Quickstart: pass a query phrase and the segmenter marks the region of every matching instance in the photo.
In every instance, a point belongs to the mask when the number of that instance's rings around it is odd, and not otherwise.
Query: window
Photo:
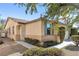
[[[50,35],[51,34],[50,29],[51,28],[47,28],[47,35]]]
[[[47,35],[50,35],[51,33],[50,28],[51,30],[51,26],[48,22],[47,24]]]
[[[53,35],[54,33],[53,24],[47,23],[46,27],[47,35]]]

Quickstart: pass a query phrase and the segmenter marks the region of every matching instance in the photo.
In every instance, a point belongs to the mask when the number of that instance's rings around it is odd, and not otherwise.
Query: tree
[[[4,27],[4,21],[1,17],[0,15],[0,29],[1,31]]]
[[[68,39],[70,36],[70,31],[73,25],[76,21],[79,21],[78,13],[76,17],[75,14],[73,13],[76,9],[77,11],[78,5],[79,4],[72,4],[58,3],[60,4],[52,3],[46,3],[40,4],[36,3],[38,4],[34,3],[26,3],[28,4],[24,3],[19,3],[21,4],[17,4],[19,5],[26,8],[25,12],[27,13],[25,14],[30,13],[32,14],[38,12],[38,6],[42,6],[45,7],[45,11],[46,9],[45,13],[46,14],[42,16],[46,17],[48,17],[46,18],[53,20],[51,19],[56,19],[58,23],[58,21],[60,16],[62,16],[64,18],[66,26],[65,36],[64,39]],[[74,17],[75,17],[75,18],[74,19]]]

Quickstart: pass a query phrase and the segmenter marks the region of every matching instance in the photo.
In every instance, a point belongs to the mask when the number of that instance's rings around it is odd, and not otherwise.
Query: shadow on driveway
[[[73,45],[72,45],[65,47],[65,49],[73,51],[79,51],[79,45],[78,47]]]

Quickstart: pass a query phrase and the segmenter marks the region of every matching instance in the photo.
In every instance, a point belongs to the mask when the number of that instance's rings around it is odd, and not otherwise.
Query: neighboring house
[[[57,25],[60,29],[60,27],[65,27],[65,25],[61,24],[56,24],[56,21],[52,21],[54,20],[50,21],[50,19],[48,22],[45,18],[41,17],[38,19],[33,20],[31,21],[27,21],[20,19],[9,17],[8,16],[7,21],[5,26],[5,30],[7,33],[7,37],[14,40],[24,40],[25,38],[29,38],[36,39],[40,41],[50,41],[48,40],[60,41],[60,36],[58,35],[58,31],[56,27]]]

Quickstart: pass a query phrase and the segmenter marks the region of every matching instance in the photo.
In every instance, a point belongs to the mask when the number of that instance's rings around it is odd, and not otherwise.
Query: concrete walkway
[[[50,48],[59,48],[60,49],[67,46],[71,45],[75,45],[71,39],[70,40],[66,40],[65,42],[65,39],[62,43],[55,46],[49,47]]]
[[[47,48],[57,48],[61,49],[61,48],[71,45],[76,45],[71,41],[73,40],[69,40],[65,41],[65,39],[62,43],[54,46],[53,46]],[[19,44],[20,44],[25,47],[29,49],[31,48],[38,47],[33,45],[32,45],[28,43],[21,41],[15,41]]]
[[[16,41],[17,43],[29,49],[32,48],[37,47],[33,45],[22,41]]]

